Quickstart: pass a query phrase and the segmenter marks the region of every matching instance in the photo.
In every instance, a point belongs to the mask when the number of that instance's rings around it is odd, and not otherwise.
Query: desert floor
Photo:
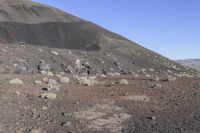
[[[158,132],[167,133],[198,133],[200,130],[200,78],[178,78],[175,82],[163,81],[161,78],[158,82],[149,78],[126,76],[99,78],[97,79],[98,83],[93,86],[86,86],[77,84],[77,82],[74,78],[70,77],[70,82],[66,84],[60,84],[59,90],[55,90],[51,92],[45,89],[44,85],[34,85],[35,80],[41,80],[46,76],[38,74],[39,75],[0,75],[0,132],[5,133],[64,133],[71,132],[76,133],[89,132],[117,132],[154,133]],[[9,81],[15,78],[19,78],[25,83],[21,85],[9,84]],[[56,94],[56,98],[52,99],[44,98],[40,96],[45,93],[51,93]],[[116,84],[121,79],[126,79],[129,83],[128,85]],[[57,77],[47,77],[53,79],[58,80]]]

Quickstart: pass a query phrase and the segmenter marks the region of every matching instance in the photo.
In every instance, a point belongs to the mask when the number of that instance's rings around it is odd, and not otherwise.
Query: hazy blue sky
[[[141,45],[159,53],[172,59],[196,58],[200,58],[200,0],[33,0],[35,1],[51,5],[74,15],[82,18],[96,23],[112,31],[122,35],[135,42]]]

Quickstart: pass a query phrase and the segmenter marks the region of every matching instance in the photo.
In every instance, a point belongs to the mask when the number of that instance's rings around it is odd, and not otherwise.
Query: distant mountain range
[[[198,70],[200,70],[200,59],[185,59],[183,60],[176,60],[176,62],[182,65],[186,66],[197,69]]]

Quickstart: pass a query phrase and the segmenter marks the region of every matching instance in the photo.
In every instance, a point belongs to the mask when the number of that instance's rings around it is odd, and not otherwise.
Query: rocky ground
[[[5,133],[60,133],[73,132],[71,133],[94,132],[126,133],[130,132],[141,133],[147,132],[178,133],[198,133],[200,130],[200,79],[196,77],[167,78],[164,76],[155,77],[137,76],[131,75],[91,77],[72,76],[61,73],[62,74],[22,74],[18,75],[14,74],[1,74],[0,79],[0,132]]]
[[[13,44],[5,43],[0,43],[0,132],[5,133],[63,133],[70,132],[74,133],[91,132],[109,132],[113,133],[136,132],[164,132],[168,133],[175,132],[190,132],[194,133],[200,130],[199,124],[200,118],[200,107],[199,103],[200,97],[200,84],[199,73],[192,69],[186,68],[178,64],[148,50],[146,51],[139,46],[113,44],[112,47],[105,45],[100,51],[87,51],[64,49],[58,49],[42,46],[29,45],[22,42]]]
[[[192,69],[186,68],[166,58],[155,53],[145,49],[141,49],[141,47],[136,45],[127,45],[113,44],[111,48],[111,46],[104,46],[101,50],[97,51],[88,51],[67,49],[57,48],[57,49],[44,46],[38,46],[27,44],[22,42],[13,44],[7,43],[0,43],[0,73],[8,73],[21,74],[36,73],[44,71],[48,72],[49,71],[56,73],[58,72],[62,72],[70,74],[88,75],[89,74],[97,75],[115,73],[141,75],[160,75],[158,74],[177,76],[179,77],[184,76],[190,76],[196,74],[196,71]]]
[[[52,7],[26,0],[0,0],[0,108],[0,133],[84,133],[82,132],[91,133],[105,132],[112,133],[146,133],[144,132],[153,133],[198,133],[200,130],[200,92],[200,76],[199,72],[193,69],[185,67],[174,62],[125,38],[88,21],[79,18]]]

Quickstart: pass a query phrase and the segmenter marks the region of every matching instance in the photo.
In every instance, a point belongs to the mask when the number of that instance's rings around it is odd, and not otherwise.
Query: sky
[[[200,58],[200,0],[32,0],[34,1],[50,5],[58,8],[76,16],[93,22],[109,30],[119,34],[145,47],[161,54],[171,59]]]

